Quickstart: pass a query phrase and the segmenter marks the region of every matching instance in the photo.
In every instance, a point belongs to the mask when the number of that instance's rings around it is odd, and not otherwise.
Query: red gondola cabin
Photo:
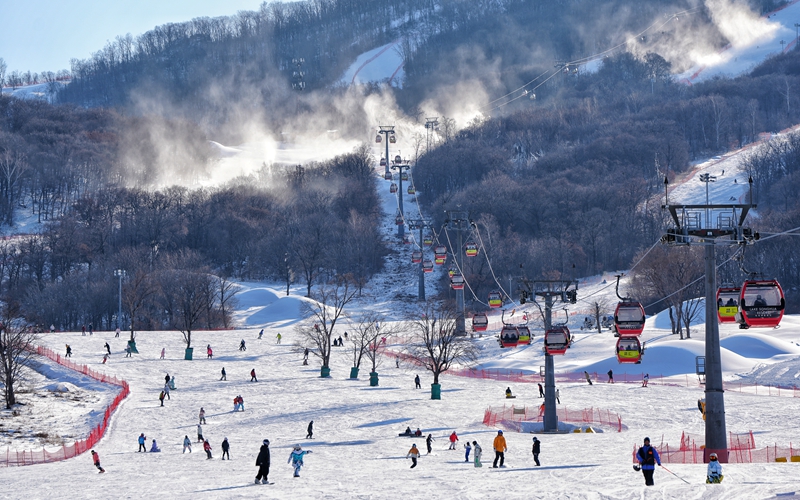
[[[479,332],[487,330],[488,326],[488,316],[484,313],[476,313],[472,319],[472,327],[473,331],[477,331]]]
[[[777,280],[746,280],[743,285],[740,293],[739,308],[736,318],[740,324],[740,328],[760,327],[769,328],[774,328],[778,326],[784,313],[785,305],[785,297],[782,289]]]
[[[629,301],[623,301],[618,303],[614,316],[616,332],[620,336],[636,336],[641,334],[644,328],[645,322],[645,315],[643,307],[639,302]]]
[[[720,287],[717,292],[716,298],[717,300],[717,310],[719,323],[735,323],[741,292],[741,287]]]

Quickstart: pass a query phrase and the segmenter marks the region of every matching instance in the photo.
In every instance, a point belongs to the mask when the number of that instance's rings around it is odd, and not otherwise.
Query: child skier
[[[302,466],[304,465],[303,458],[306,454],[310,454],[311,451],[302,450],[300,445],[298,443],[294,448],[290,455],[289,459],[286,463],[291,463],[294,468],[294,477],[300,477],[299,473]]]
[[[456,448],[456,444],[458,441],[458,437],[456,433],[456,431],[453,431],[449,437],[450,445],[449,450],[455,450]]]
[[[145,444],[146,440],[146,436],[142,432],[138,438],[138,440],[139,448],[137,452],[147,452]]]
[[[465,462],[469,463],[469,457],[471,450],[471,446],[469,441],[467,441],[464,446],[466,451],[465,454]]]
[[[185,453],[187,449],[188,449],[190,453],[192,452],[191,447],[191,442],[187,435],[186,434],[183,443],[183,453]]]
[[[105,471],[101,466],[99,456],[94,450],[91,450],[91,454],[93,461],[94,464],[99,471],[99,473],[104,473]]]
[[[199,424],[206,424],[205,413],[205,411],[203,407],[202,406],[199,412]],[[199,434],[200,434],[199,430],[198,433]]]
[[[482,449],[478,443],[476,442],[478,441],[473,441],[472,444],[473,444],[474,452],[474,464],[476,468],[481,467],[482,467],[481,461]]]
[[[717,483],[721,483],[724,477],[722,474],[722,469],[721,465],[718,460],[718,457],[716,453],[710,453],[709,460],[707,472],[707,478],[706,483],[712,484]]]
[[[198,442],[203,442],[205,441],[204,438],[201,425],[199,423],[197,426],[197,438]]]
[[[211,452],[212,448],[208,440],[204,440],[203,448],[207,455],[207,459],[212,459],[212,456]]]
[[[419,450],[417,449],[416,444],[412,444],[412,448],[409,451],[406,458],[411,458],[412,460],[412,466],[409,468],[415,468],[417,465],[417,460],[420,456]]]

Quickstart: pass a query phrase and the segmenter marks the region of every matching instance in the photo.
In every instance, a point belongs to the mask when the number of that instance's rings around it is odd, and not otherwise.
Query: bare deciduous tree
[[[29,331],[19,321],[20,312],[18,306],[14,303],[6,303],[0,310],[0,353],[0,363],[2,367],[3,385],[2,390],[6,409],[10,408],[17,403],[15,393],[17,384],[21,378],[23,368],[29,365],[33,352],[36,334]]]

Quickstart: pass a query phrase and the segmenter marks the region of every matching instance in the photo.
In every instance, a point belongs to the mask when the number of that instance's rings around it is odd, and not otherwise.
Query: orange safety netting
[[[508,407],[504,406],[501,408],[489,407],[485,412],[483,421],[484,425],[495,427],[499,425],[509,429],[519,431],[521,422],[541,422],[543,418],[543,412],[540,406],[531,408],[512,406]],[[608,426],[621,433],[623,427],[620,416],[614,412],[593,408],[589,408],[578,410],[569,409],[565,407],[557,408],[557,417],[559,421],[577,424],[587,424]]]

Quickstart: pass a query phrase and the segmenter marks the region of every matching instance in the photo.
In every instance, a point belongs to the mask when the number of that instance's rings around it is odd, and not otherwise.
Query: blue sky
[[[214,17],[234,14],[241,10],[258,10],[263,0],[29,0],[0,0],[0,58],[4,59],[10,71],[16,70],[37,72],[70,69],[69,61],[73,58],[85,59],[117,36],[129,33],[136,36],[162,24],[186,21],[196,17]]]

